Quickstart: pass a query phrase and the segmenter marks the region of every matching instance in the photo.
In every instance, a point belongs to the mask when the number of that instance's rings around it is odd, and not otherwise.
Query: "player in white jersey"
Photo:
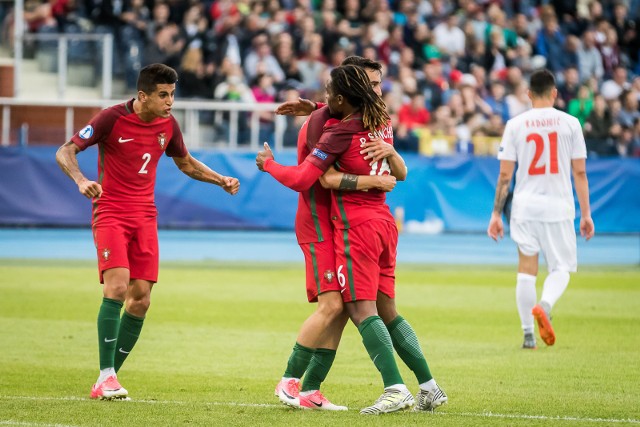
[[[555,335],[550,320],[550,311],[565,290],[569,282],[569,273],[577,270],[576,237],[574,225],[575,211],[571,180],[572,173],[581,213],[580,234],[588,240],[594,235],[595,230],[590,210],[588,182],[586,172],[586,146],[579,121],[574,117],[553,108],[557,93],[553,74],[547,70],[538,70],[531,75],[529,94],[534,108],[515,117],[507,122],[499,150],[500,169],[493,210],[487,232],[496,241],[504,235],[502,214],[512,177],[517,163],[516,181],[510,219],[510,236],[518,245],[519,257],[516,291],[516,300],[524,335],[523,348],[537,348],[534,333],[534,317],[537,322],[541,338],[548,345],[554,345]],[[543,253],[549,273],[544,283],[541,299],[537,305],[536,282],[539,252]]]

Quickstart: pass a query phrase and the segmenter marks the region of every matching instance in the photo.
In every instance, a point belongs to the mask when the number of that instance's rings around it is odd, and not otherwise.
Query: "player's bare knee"
[[[146,314],[150,306],[150,295],[146,296],[131,298],[127,299],[127,305],[126,310],[131,314],[138,317],[144,317]]]

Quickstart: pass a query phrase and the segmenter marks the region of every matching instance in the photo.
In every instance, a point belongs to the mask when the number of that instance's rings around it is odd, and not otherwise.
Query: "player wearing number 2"
[[[91,390],[91,399],[127,399],[128,392],[119,383],[116,374],[137,341],[150,303],[150,294],[158,275],[158,255],[157,212],[154,201],[154,192],[157,164],[163,154],[172,158],[179,169],[193,179],[218,185],[231,195],[239,191],[239,179],[220,175],[190,155],[184,143],[178,123],[171,114],[177,77],[175,70],[162,64],[152,64],[141,69],[137,84],[137,98],[101,111],[79,132],[57,151],[56,160],[63,171],[78,185],[79,192],[93,201],[92,229],[97,252],[100,281],[103,285],[103,298],[97,319],[100,368],[98,380]],[[98,182],[87,179],[80,171],[76,155],[93,144],[99,144]],[[125,309],[121,316],[123,304]]]
[[[574,117],[553,108],[557,92],[553,74],[547,70],[537,70],[530,78],[529,96],[534,108],[508,121],[499,150],[500,168],[493,210],[487,233],[495,240],[504,235],[503,222],[501,216],[516,163],[518,164],[510,221],[510,236],[518,245],[519,258],[516,288],[516,300],[524,335],[523,348],[530,349],[537,348],[534,333],[534,318],[537,322],[541,339],[548,345],[554,345],[555,333],[551,324],[550,311],[563,293],[569,282],[569,273],[577,271],[576,236],[574,225],[575,209],[571,180],[572,173],[581,213],[580,234],[588,240],[594,235],[595,230],[590,210],[588,182],[586,172],[586,146],[579,121]],[[537,305],[536,278],[538,271],[538,255],[541,251],[544,255],[549,273],[545,281],[540,301]]]

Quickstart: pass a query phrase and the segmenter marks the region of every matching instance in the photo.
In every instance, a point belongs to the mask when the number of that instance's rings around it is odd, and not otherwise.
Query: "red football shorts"
[[[97,251],[100,283],[104,283],[103,272],[108,269],[120,267],[130,269],[130,279],[140,279],[152,282],[157,282],[159,263],[159,257],[157,223],[156,218],[151,217],[139,218],[126,218],[100,217],[93,226],[94,241]]]
[[[334,229],[334,240],[336,252],[336,271],[344,302],[363,300],[377,300],[378,291],[383,293],[390,298],[395,298],[395,272],[398,236],[398,232],[395,223],[379,219],[372,219],[348,229]]]
[[[319,242],[299,244],[305,257],[306,285],[307,296],[309,302],[317,302],[319,294],[330,291],[339,291],[340,287],[335,272],[335,249],[332,241]]]

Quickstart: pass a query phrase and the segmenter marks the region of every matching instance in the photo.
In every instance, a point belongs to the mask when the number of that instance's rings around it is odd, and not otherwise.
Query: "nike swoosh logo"
[[[111,342],[116,341],[117,338],[109,339],[108,340],[105,336],[104,341],[106,343],[107,343]]]
[[[129,351],[125,351],[121,348],[119,348],[119,352],[120,352],[124,354],[128,354],[130,353]]]
[[[315,402],[311,400],[308,400],[317,407],[322,407],[323,403],[322,402],[318,403]]]
[[[121,136],[118,140],[119,143],[127,143],[125,142],[133,141],[134,138],[127,139],[123,139]]]

